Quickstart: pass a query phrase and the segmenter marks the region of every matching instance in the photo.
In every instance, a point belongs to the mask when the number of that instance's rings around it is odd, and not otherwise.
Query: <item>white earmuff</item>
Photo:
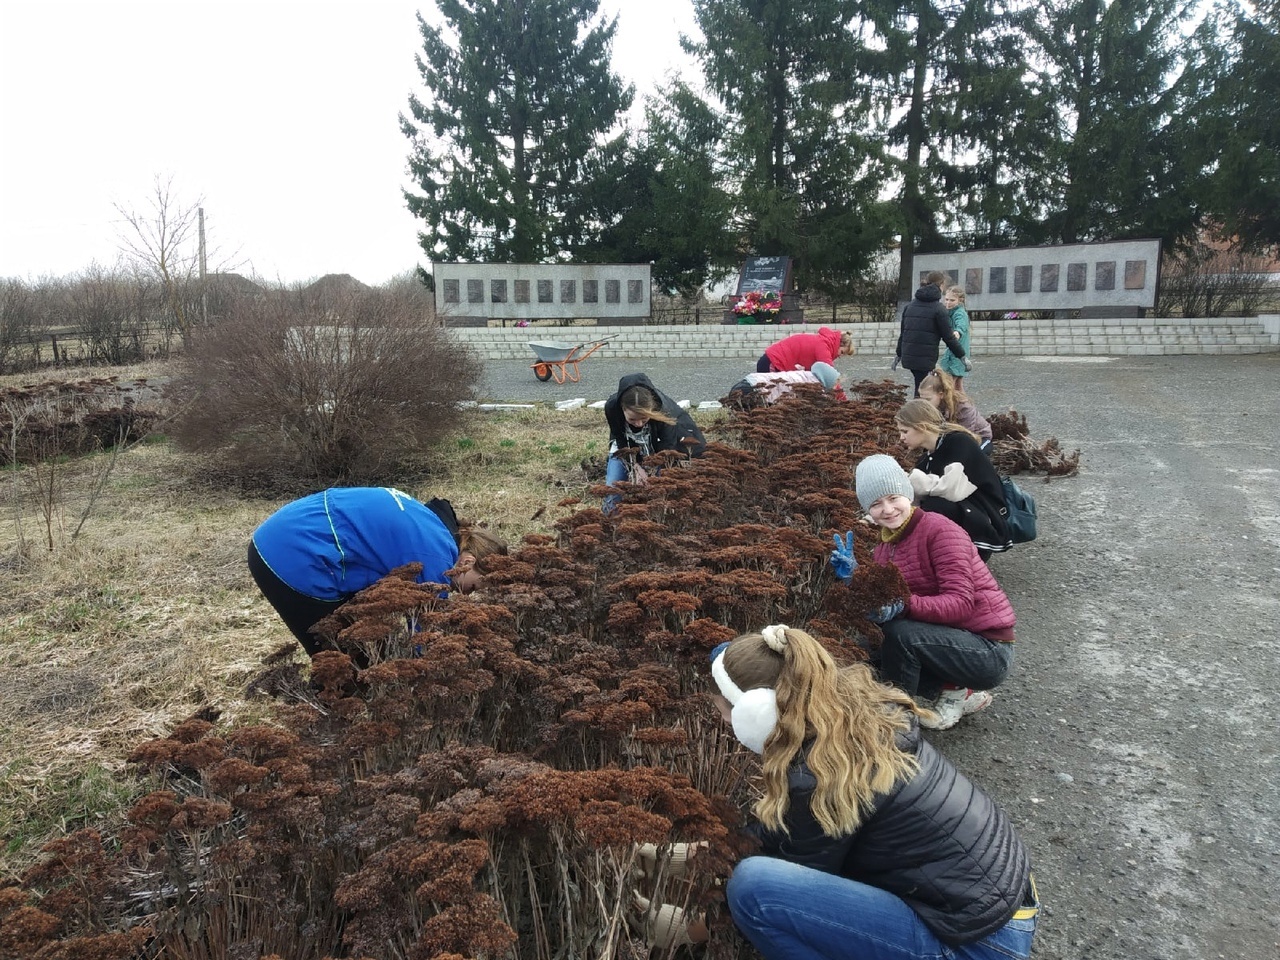
[[[749,749],[758,754],[763,754],[764,744],[777,726],[778,720],[776,691],[770,688],[757,688],[743,692],[728,674],[724,664],[723,650],[712,663],[712,673],[721,693],[731,704],[731,725],[737,739]]]

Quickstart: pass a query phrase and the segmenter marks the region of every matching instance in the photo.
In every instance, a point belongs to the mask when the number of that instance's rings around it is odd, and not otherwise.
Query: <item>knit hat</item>
[[[858,499],[864,510],[869,510],[872,504],[883,497],[891,495],[900,495],[912,500],[914,491],[907,474],[893,457],[881,453],[864,458],[857,466],[855,473],[855,488]]]
[[[831,365],[827,363],[819,361],[812,365],[810,372],[814,374],[822,385],[824,389],[829,391],[834,387],[839,376],[839,372]]]

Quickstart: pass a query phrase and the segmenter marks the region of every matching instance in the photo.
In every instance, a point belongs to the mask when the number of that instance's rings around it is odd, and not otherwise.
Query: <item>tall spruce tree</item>
[[[617,20],[599,17],[599,0],[435,0],[443,25],[435,26],[418,17],[424,47],[416,62],[428,96],[410,98],[410,118],[401,115],[402,130],[413,143],[409,167],[421,193],[405,192],[408,207],[425,225],[419,236],[423,250],[433,259],[485,259],[500,262],[535,262],[548,259],[580,240],[586,226],[570,214],[586,168],[597,152],[608,148],[607,139],[633,95],[611,71],[609,57]]]
[[[911,272],[914,252],[1007,243],[1010,239],[1009,212],[1021,203],[1018,178],[1013,173],[1021,151],[1015,131],[1038,114],[1025,84],[1025,57],[1009,12],[993,0],[964,0],[958,3],[935,0],[866,0],[863,6],[866,28],[879,40],[861,66],[874,83],[881,112],[892,120],[885,139],[893,149],[899,176],[897,200],[901,234],[899,298],[909,297],[915,285]]]
[[[737,226],[743,238],[743,254],[793,256],[798,284],[809,289],[838,293],[869,265],[891,234],[890,213],[879,197],[890,172],[869,115],[867,92],[856,89],[862,44],[851,28],[857,9],[857,0],[692,0],[702,39],[685,47],[700,60],[707,89],[718,99],[726,114],[725,161],[737,198]]]
[[[1178,83],[1184,62],[1177,33],[1188,14],[1188,0],[1041,0],[1022,19],[1030,43],[1029,60],[1036,72],[1035,91],[1059,118],[1053,136],[1041,139],[1026,137],[1024,158],[1032,204],[1020,213],[1019,231],[1028,242],[1072,242],[1153,235],[1174,241],[1195,227],[1194,179],[1183,159],[1187,146],[1176,118],[1188,108]]]
[[[595,226],[572,252],[577,260],[588,262],[651,262],[653,282],[661,289],[689,297],[715,277],[723,275],[736,263],[736,237],[731,228],[732,201],[723,184],[725,177],[719,158],[726,128],[721,117],[683,83],[674,82],[645,104],[645,128],[631,141],[599,156],[587,178],[592,187],[583,191],[581,221]]]
[[[1210,174],[1209,211],[1227,237],[1236,237],[1247,248],[1257,252],[1280,250],[1280,0],[1259,0],[1251,12],[1232,2],[1218,4],[1195,36],[1210,90],[1199,118],[1197,142],[1214,146],[1213,153],[1204,159]]]

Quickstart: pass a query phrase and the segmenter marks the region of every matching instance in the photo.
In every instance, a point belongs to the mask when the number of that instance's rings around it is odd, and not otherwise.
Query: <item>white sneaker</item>
[[[959,688],[945,690],[930,707],[937,717],[932,720],[921,715],[919,723],[923,728],[934,730],[946,730],[956,725],[962,717],[979,711],[990,705],[994,698],[988,691]]]

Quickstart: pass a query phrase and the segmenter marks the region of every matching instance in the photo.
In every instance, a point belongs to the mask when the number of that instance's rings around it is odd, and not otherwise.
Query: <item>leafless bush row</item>
[[[1271,271],[1275,267],[1263,258],[1236,248],[1227,248],[1200,240],[1190,249],[1166,255],[1162,262],[1157,311],[1158,316],[1217,317],[1229,314],[1247,316],[1257,314],[1265,305],[1280,302],[1280,282]]]

